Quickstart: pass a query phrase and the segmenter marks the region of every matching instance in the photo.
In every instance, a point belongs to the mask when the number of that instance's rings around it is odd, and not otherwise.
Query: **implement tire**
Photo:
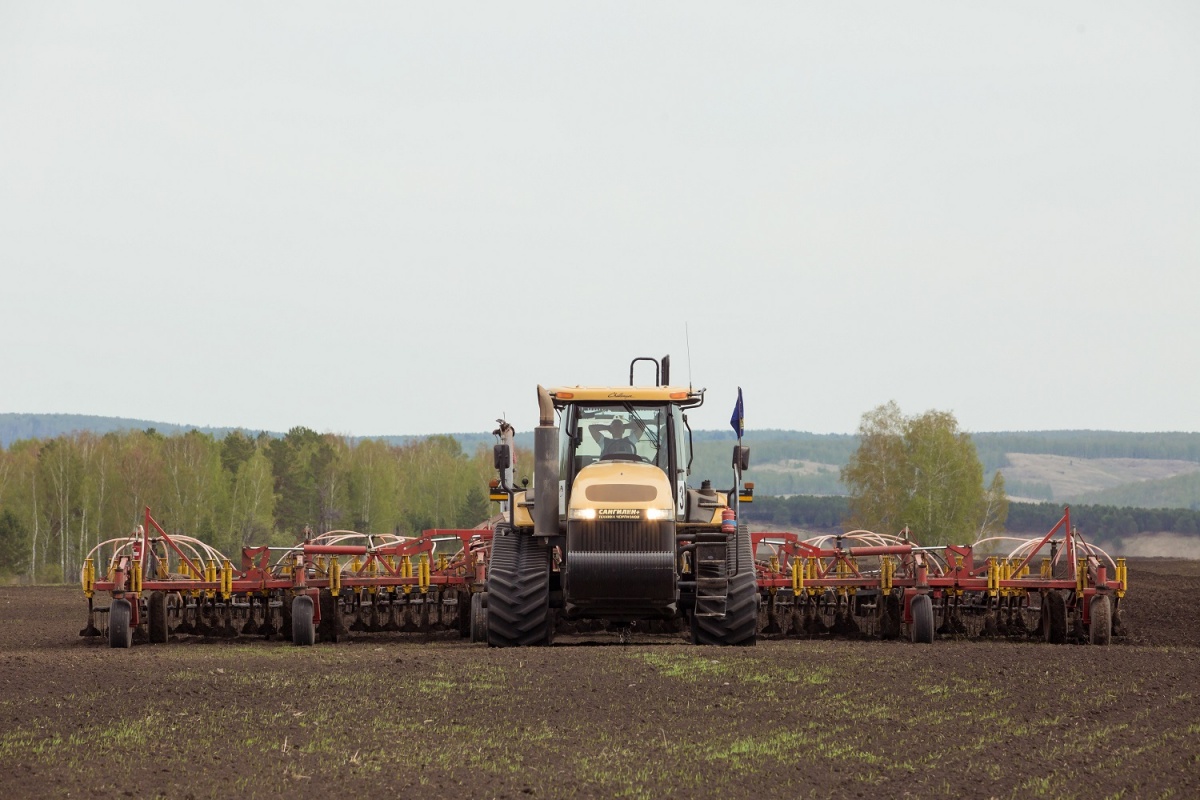
[[[1110,599],[1103,595],[1096,595],[1091,599],[1089,611],[1090,620],[1089,627],[1089,640],[1092,645],[1107,645],[1111,643],[1112,631],[1112,616]]]
[[[550,644],[553,622],[549,607],[550,550],[528,535],[500,527],[493,538],[487,581],[486,637],[490,647],[543,646]]]
[[[1066,642],[1067,626],[1066,601],[1061,592],[1054,590],[1048,590],[1042,595],[1041,627],[1044,640],[1052,644],[1061,644]]]
[[[111,648],[129,648],[132,644],[132,605],[127,599],[117,598],[110,603],[108,626],[109,642]]]
[[[756,645],[759,601],[757,578],[748,526],[739,523],[735,541],[730,543],[727,554],[727,570],[730,575],[727,586],[726,613],[724,617],[701,617],[693,614],[691,620],[691,636],[693,644],[725,646],[752,646]]]
[[[487,618],[487,610],[484,605],[485,593],[472,593],[469,611],[469,627],[470,641],[474,643],[486,642],[488,637]]]
[[[311,596],[305,595],[297,595],[291,601],[291,612],[290,639],[296,646],[312,646],[315,641],[314,606]]]
[[[148,638],[151,643],[167,643],[169,631],[166,610],[166,594],[161,591],[153,591],[148,598]]]
[[[913,643],[924,644],[933,644],[935,636],[934,616],[931,597],[923,594],[913,597],[910,603],[910,608],[912,616],[911,639]]]

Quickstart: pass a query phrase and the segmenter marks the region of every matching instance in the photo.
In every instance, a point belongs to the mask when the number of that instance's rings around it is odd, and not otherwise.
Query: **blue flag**
[[[744,433],[744,412],[742,391],[741,387],[738,387],[738,394],[736,404],[730,420],[730,424],[740,440]]]

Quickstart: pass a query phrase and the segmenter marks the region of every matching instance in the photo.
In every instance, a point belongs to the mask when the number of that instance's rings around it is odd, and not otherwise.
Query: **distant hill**
[[[972,434],[987,474],[1002,470],[1010,496],[1036,501],[1093,503],[1148,508],[1200,508],[1200,432],[1167,432],[1061,431],[985,432]],[[751,446],[751,470],[747,477],[754,480],[760,495],[844,495],[839,472],[857,446],[856,435],[766,429],[747,431],[744,442]],[[196,429],[220,438],[234,429],[257,435],[258,431],[242,428],[216,428],[137,419],[81,415],[0,413],[0,446],[7,447],[19,439],[47,439],[77,431],[107,432],[151,428],[168,435]],[[719,486],[732,480],[730,462],[733,435],[731,430],[694,431],[693,476],[710,478]],[[450,433],[468,453],[495,440],[488,432]],[[400,445],[425,437],[399,434],[368,437]],[[532,448],[532,432],[522,431],[515,438],[519,447]]]
[[[6,448],[16,441],[27,439],[48,439],[75,432],[87,431],[102,435],[111,432],[153,429],[167,436],[195,429],[221,438],[231,431],[246,429],[208,427],[126,418],[68,414],[46,414],[0,413],[0,447]],[[281,434],[271,433],[275,437]]]

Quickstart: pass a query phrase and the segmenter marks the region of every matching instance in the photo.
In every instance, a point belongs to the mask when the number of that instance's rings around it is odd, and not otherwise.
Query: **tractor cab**
[[[675,519],[686,511],[686,481],[691,461],[691,442],[684,409],[702,404],[704,394],[682,387],[630,387],[570,387],[549,390],[559,417],[558,489],[560,519],[570,519],[573,514],[596,511],[600,503],[652,509],[663,518]]]

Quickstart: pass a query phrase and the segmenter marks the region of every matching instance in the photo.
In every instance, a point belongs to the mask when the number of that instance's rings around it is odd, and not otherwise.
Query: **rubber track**
[[[488,598],[487,619],[488,631],[487,635],[488,645],[496,647],[535,646],[548,644],[550,639],[551,616],[549,612],[549,553],[545,547],[533,541],[532,537],[511,532],[501,535],[501,528],[493,539],[487,583]]]
[[[693,617],[693,640],[695,644],[734,646],[752,646],[756,644],[759,596],[749,531],[745,525],[738,525],[736,549],[730,545],[727,555],[727,571],[734,576],[728,581],[726,613],[723,618],[709,617]]]

